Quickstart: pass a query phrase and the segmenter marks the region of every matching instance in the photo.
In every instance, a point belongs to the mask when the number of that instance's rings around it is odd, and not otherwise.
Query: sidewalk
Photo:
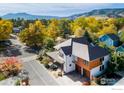
[[[10,77],[10,78],[0,81],[0,87],[1,85],[4,86],[4,85],[7,86],[14,86],[16,81],[18,78],[16,77]]]

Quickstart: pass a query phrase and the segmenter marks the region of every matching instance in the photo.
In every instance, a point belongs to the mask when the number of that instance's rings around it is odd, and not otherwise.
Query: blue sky
[[[65,3],[61,4],[63,3],[59,4],[61,3],[57,4],[44,4],[40,3],[42,4],[32,3],[12,3],[8,4],[2,3],[0,5],[0,16],[4,15],[8,13],[19,13],[23,12],[36,15],[44,15],[59,16],[69,16],[69,15],[81,13],[93,10],[94,9],[110,8],[124,8],[124,2],[123,4],[115,3],[117,4],[110,3],[98,4],[100,3],[94,4],[82,4],[84,3],[80,4],[71,4],[71,3],[69,4]]]

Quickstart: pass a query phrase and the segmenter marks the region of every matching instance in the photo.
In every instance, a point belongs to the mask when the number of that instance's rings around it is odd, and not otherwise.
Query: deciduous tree
[[[13,26],[12,22],[11,22],[7,20],[2,20],[1,18],[0,23],[0,41],[5,40],[9,38],[11,33],[12,33]]]

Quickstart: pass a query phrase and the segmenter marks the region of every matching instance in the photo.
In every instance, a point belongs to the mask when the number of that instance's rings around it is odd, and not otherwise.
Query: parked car
[[[55,64],[52,64],[50,67],[50,69],[54,70],[55,72],[58,68],[59,67]]]

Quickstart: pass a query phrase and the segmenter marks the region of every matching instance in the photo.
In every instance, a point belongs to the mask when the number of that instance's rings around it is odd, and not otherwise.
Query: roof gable
[[[73,44],[72,49],[72,55],[74,55],[75,56],[83,59],[89,61],[89,53],[88,46],[86,44],[82,44],[75,42],[73,42],[72,46]]]

